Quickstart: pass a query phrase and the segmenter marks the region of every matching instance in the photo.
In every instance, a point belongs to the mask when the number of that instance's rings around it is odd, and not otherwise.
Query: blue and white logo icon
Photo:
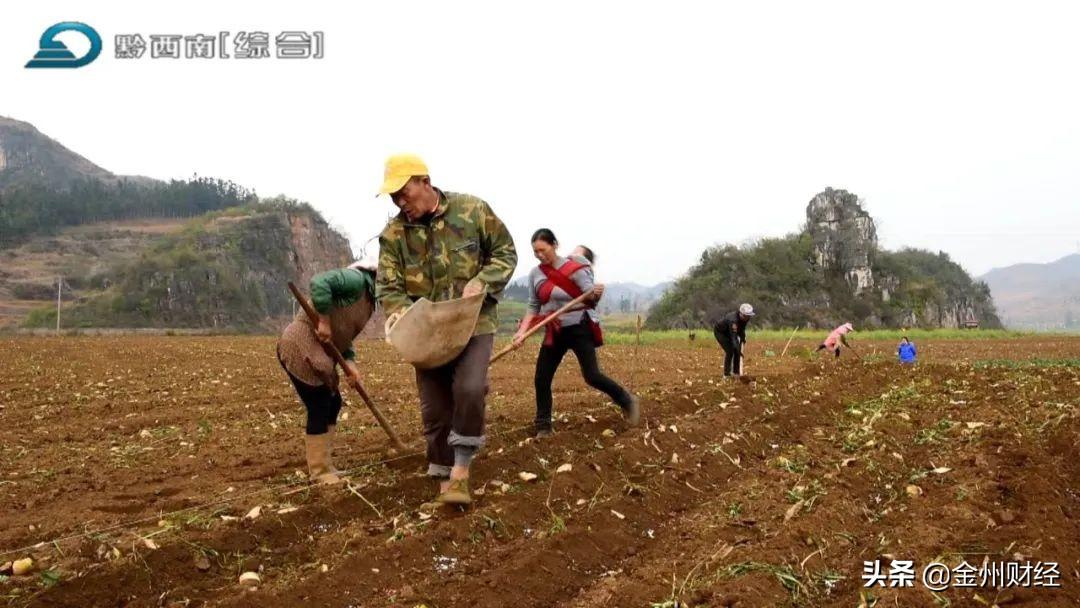
[[[79,22],[62,22],[52,26],[45,31],[40,38],[39,49],[32,60],[25,65],[26,68],[76,68],[85,66],[95,60],[102,51],[102,41],[100,35],[89,25]],[[75,31],[86,37],[90,43],[90,48],[83,57],[76,57],[63,42],[55,39],[58,34],[68,31]]]

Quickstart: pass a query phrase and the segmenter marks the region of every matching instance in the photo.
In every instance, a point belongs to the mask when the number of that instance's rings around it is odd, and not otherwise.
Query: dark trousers
[[[430,370],[415,370],[420,400],[423,429],[427,445],[428,474],[435,477],[447,477],[454,462],[453,446],[457,445],[478,448],[484,444],[485,410],[485,399],[489,361],[492,353],[494,334],[473,336],[459,356],[446,365]]]
[[[733,372],[737,375],[741,375],[741,356],[740,343],[738,337],[725,333],[714,333],[715,337],[725,354],[724,359],[724,376],[730,376]]]
[[[828,348],[827,344],[821,343],[815,352],[820,352],[820,351]],[[834,352],[837,359],[840,355],[840,350],[841,350],[839,345],[837,345]]]
[[[326,433],[329,425],[336,425],[342,405],[342,398],[339,392],[325,385],[319,386],[308,385],[288,372],[279,358],[279,362],[291,381],[307,412],[305,432],[309,435],[320,435]]]
[[[552,380],[566,352],[571,349],[578,360],[582,375],[588,385],[605,393],[617,404],[624,409],[628,408],[632,400],[628,392],[617,383],[602,373],[599,367],[593,337],[590,329],[581,323],[561,328],[555,335],[553,346],[542,346],[537,361],[534,382],[537,402],[536,423],[537,427],[550,429],[552,422]]]

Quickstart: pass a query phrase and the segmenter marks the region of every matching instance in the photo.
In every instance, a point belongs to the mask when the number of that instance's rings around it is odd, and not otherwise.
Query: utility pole
[[[58,285],[57,304],[56,327],[56,332],[58,336],[60,329],[60,319],[61,297],[62,281],[62,277],[58,277]]]

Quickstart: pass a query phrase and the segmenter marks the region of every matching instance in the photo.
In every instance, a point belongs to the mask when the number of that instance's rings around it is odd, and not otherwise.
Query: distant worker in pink
[[[840,345],[850,348],[852,347],[846,341],[845,335],[855,331],[851,323],[849,322],[834,329],[827,337],[823,343],[819,345],[815,352],[819,352],[826,349],[832,350],[837,358],[840,356]]]

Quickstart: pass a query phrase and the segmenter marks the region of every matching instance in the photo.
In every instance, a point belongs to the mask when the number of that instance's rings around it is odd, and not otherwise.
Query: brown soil
[[[0,562],[33,555],[37,571],[0,582],[0,597],[15,606],[624,606],[864,606],[982,605],[1073,606],[1080,602],[1080,476],[1077,411],[1080,394],[1080,339],[1052,337],[920,344],[921,366],[907,370],[890,361],[891,344],[867,344],[863,359],[804,358],[808,342],[795,344],[785,360],[763,354],[783,344],[748,344],[752,384],[722,382],[716,371],[720,355],[711,348],[609,346],[600,357],[606,371],[644,396],[645,423],[629,430],[603,396],[585,386],[569,359],[555,381],[557,433],[541,443],[530,439],[532,352],[518,351],[492,367],[488,447],[475,464],[473,489],[484,489],[468,511],[422,509],[434,493],[419,456],[406,455],[384,463],[386,440],[368,412],[352,397],[336,462],[352,469],[355,489],[309,489],[302,480],[302,410],[274,358],[272,337],[24,337],[0,340],[0,487]],[[1061,588],[952,589],[935,596],[917,580],[913,589],[862,589],[863,561],[892,559],[953,564],[1003,561],[1058,562]],[[402,436],[420,443],[412,373],[379,341],[359,345],[366,386]],[[239,574],[259,570],[263,583],[252,591],[239,586]],[[539,475],[532,483],[519,480],[520,471]],[[262,516],[242,519],[256,505]],[[45,540],[73,538],[24,550]],[[1017,360],[986,366],[981,360]]]

